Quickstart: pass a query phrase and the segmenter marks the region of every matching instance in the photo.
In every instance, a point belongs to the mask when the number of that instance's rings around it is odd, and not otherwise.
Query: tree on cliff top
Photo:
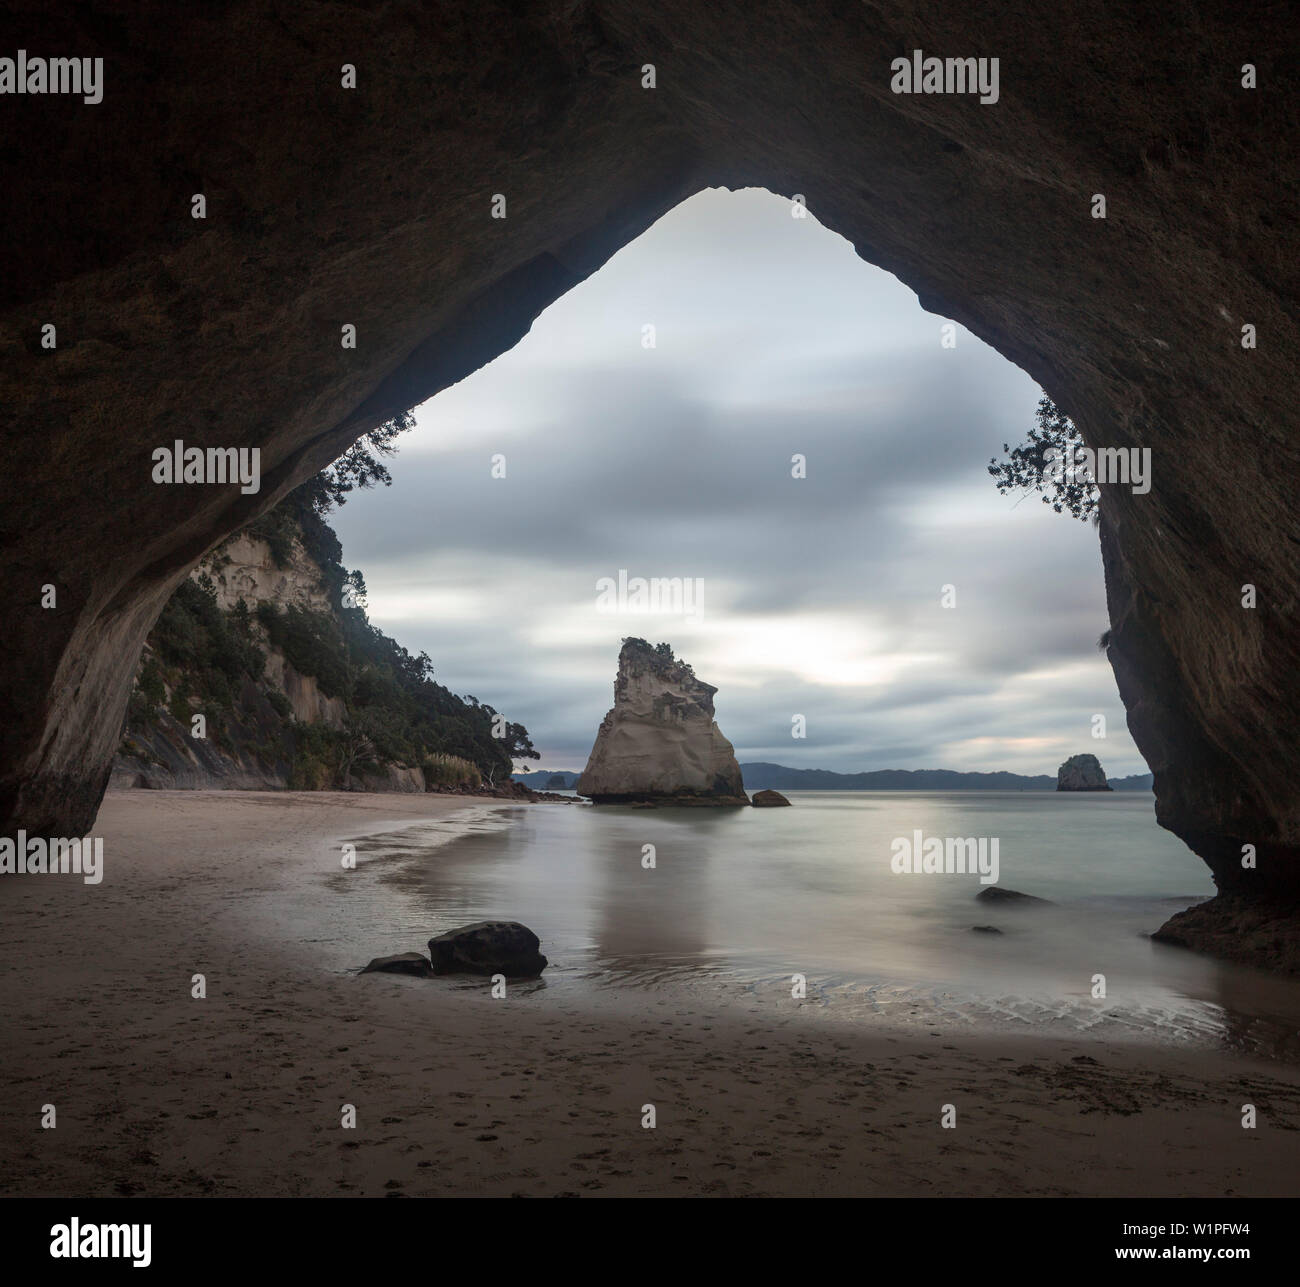
[[[1030,429],[1026,442],[1014,449],[1004,442],[1005,460],[990,459],[987,471],[996,479],[999,492],[1005,495],[1010,491],[1039,492],[1044,503],[1050,505],[1056,513],[1067,512],[1081,521],[1097,517],[1099,490],[1083,471],[1064,467],[1075,460],[1074,450],[1085,445],[1075,424],[1048,397],[1043,396],[1037,405],[1035,426]]]
[[[348,574],[341,569],[342,546],[324,518],[338,505],[344,505],[350,492],[379,485],[390,486],[393,478],[380,457],[388,457],[396,453],[395,438],[414,427],[414,417],[408,410],[363,435],[335,461],[284,497],[278,504],[248,525],[246,532],[266,541],[278,566],[288,566],[295,540],[300,539],[308,552],[330,577],[336,567],[340,573],[332,587],[337,593],[342,581],[360,574]]]
[[[415,423],[413,412],[405,411],[364,434],[330,465],[295,491],[299,503],[309,505],[319,517],[326,515],[336,506],[345,504],[348,493],[358,489],[367,489],[377,484],[389,486],[393,480],[381,457],[390,457],[397,451],[393,441],[401,434],[413,428]]]
[[[623,651],[629,650],[643,655],[656,672],[662,673],[674,666],[679,667],[684,674],[694,677],[694,672],[689,663],[675,657],[672,646],[665,641],[652,645],[644,638],[632,636],[622,639]]]

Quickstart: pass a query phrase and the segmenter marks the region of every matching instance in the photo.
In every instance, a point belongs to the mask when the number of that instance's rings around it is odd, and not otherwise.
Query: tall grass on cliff
[[[459,789],[477,789],[482,786],[483,778],[478,766],[469,761],[455,755],[435,754],[426,758],[421,765],[427,785],[432,789],[454,790]]]

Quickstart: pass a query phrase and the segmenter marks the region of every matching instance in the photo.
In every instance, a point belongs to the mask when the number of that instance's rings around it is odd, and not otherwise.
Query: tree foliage
[[[1014,449],[1004,442],[1005,460],[991,459],[988,468],[1001,494],[1038,492],[1042,500],[1058,513],[1066,512],[1084,522],[1097,514],[1099,493],[1096,484],[1081,470],[1068,467],[1075,461],[1075,450],[1085,445],[1075,424],[1048,397],[1043,396],[1038,403],[1034,425],[1029,431],[1026,441]]]
[[[336,506],[342,506],[351,492],[358,489],[367,489],[377,484],[389,487],[393,479],[383,460],[396,452],[395,438],[415,427],[414,415],[406,411],[364,434],[336,460],[297,490],[299,502],[308,503],[318,516],[324,517]]]

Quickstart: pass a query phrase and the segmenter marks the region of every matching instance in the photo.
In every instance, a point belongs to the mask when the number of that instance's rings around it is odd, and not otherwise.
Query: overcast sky
[[[929,768],[1052,773],[1070,753],[1095,752],[1111,777],[1147,771],[1128,734],[1112,674],[1095,641],[1107,623],[1097,531],[1039,502],[1000,496],[985,467],[1004,443],[1024,440],[1040,393],[1030,378],[959,326],[955,349],[941,347],[942,318],[923,312],[909,288],[857,258],[848,242],[763,190],[708,190],[682,204],[541,316],[514,350],[417,409],[417,429],[401,439],[390,488],[355,495],[333,518],[347,565],[365,573],[371,620],[413,652],[428,651],[439,681],[526,724],[542,757],[533,767],[581,770],[608,706],[622,636],[667,640],[717,692],[717,720],[740,758],[831,769]],[[700,617],[601,612],[596,583],[625,569],[630,577],[702,578]],[[1091,736],[1094,714],[1106,716],[1106,739]],[[806,478],[792,478],[793,455],[806,456]],[[806,738],[792,738],[792,716],[805,716]],[[956,608],[940,606],[945,584],[956,587]],[[506,476],[491,476],[498,453]]]

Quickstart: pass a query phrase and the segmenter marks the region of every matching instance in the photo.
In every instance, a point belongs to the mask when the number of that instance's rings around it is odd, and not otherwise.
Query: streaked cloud
[[[719,722],[741,757],[842,770],[940,767],[1046,773],[1072,752],[1095,751],[1112,777],[1146,770],[1128,736],[1111,672],[1094,643],[1107,621],[1096,529],[997,493],[984,467],[1004,443],[1023,439],[1039,393],[1031,379],[959,327],[956,349],[940,348],[940,325],[895,278],[860,261],[846,242],[766,192],[709,190],[684,203],[543,315],[516,348],[423,406],[393,465],[393,487],[355,497],[334,517],[348,564],[365,572],[372,620],[413,651],[428,650],[441,681],[527,724],[548,768],[581,768],[611,696],[619,640],[627,633],[668,640],[718,692]],[[703,578],[703,619],[597,612],[596,582],[623,569],[633,576]],[[807,718],[807,739],[790,738],[792,714]],[[1092,715],[1106,715],[1108,738],[1090,737]],[[939,606],[945,584],[957,587],[957,609]],[[807,478],[790,476],[795,453],[807,458]],[[492,454],[505,455],[506,477],[492,478]],[[656,348],[642,347],[644,325],[655,326]]]

